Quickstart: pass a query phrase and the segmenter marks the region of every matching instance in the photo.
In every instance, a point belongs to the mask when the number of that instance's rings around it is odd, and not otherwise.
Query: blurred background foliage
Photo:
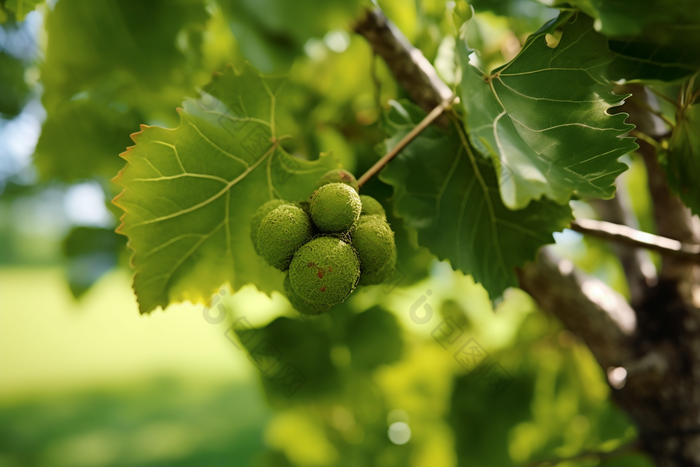
[[[0,0],[0,466],[236,465],[283,466],[506,466],[600,450],[609,451],[635,438],[634,427],[612,404],[605,375],[584,345],[520,291],[511,289],[500,303],[491,303],[482,288],[419,248],[390,208],[391,188],[374,178],[362,190],[384,203],[397,236],[399,272],[390,284],[362,289],[330,315],[302,321],[281,295],[266,296],[249,287],[217,297],[228,312],[218,320],[218,310],[186,303],[140,318],[130,286],[126,240],[114,233],[119,213],[108,201],[118,192],[110,180],[124,165],[121,154],[140,125],[178,126],[176,108],[229,62],[238,68],[247,60],[264,72],[289,76],[277,117],[286,148],[301,159],[332,150],[346,168],[359,175],[379,158],[384,137],[381,116],[391,99],[407,97],[362,37],[352,33],[351,23],[369,3],[357,0],[262,0],[122,0],[76,1]],[[533,0],[477,0],[473,43],[485,69],[513,59],[527,36],[557,12]],[[454,52],[453,2],[442,0],[379,0],[378,5],[435,67],[451,87],[459,81]],[[624,293],[628,293],[619,262],[606,245],[566,231],[557,237],[557,252]],[[619,188],[629,196],[643,229],[652,232],[644,166],[631,156]],[[594,457],[559,465],[649,466],[643,457],[629,455],[600,462]],[[462,357],[471,338],[490,356],[475,370]],[[287,363],[303,377],[297,390],[291,390],[278,376]],[[597,217],[590,204],[574,202],[577,212]],[[428,319],[423,325],[409,318],[412,309]],[[499,371],[496,384],[482,370]],[[445,341],[445,326],[458,331]]]

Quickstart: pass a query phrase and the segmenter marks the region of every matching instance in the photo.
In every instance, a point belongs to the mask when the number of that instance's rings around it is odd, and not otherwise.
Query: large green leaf
[[[676,124],[669,142],[669,146],[666,156],[665,166],[670,186],[681,198],[694,214],[700,215],[700,104],[696,104],[679,109],[676,116]]]
[[[632,81],[678,81],[692,74],[700,68],[700,9],[696,0],[570,0],[566,3],[571,4],[598,20],[597,30],[610,38],[609,46],[615,57],[609,68],[610,79]]]
[[[515,268],[534,258],[537,248],[552,241],[552,232],[564,229],[572,219],[570,208],[545,199],[533,201],[524,209],[512,211],[504,205],[499,194],[497,178],[491,161],[476,156],[454,128],[448,133],[431,126],[402,151],[381,174],[381,179],[394,187],[395,211],[416,231],[419,245],[429,248],[440,260],[449,259],[453,268],[471,275],[486,288],[492,298],[498,298],[506,288],[517,285]],[[415,106],[395,104],[387,122],[393,134],[387,143],[391,148],[420,121],[425,114]]]
[[[465,120],[471,141],[482,154],[490,156],[498,167],[503,201],[511,209],[520,209],[544,195],[561,204],[566,203],[574,193],[582,197],[610,198],[614,194],[614,179],[627,168],[616,159],[637,148],[632,139],[620,137],[634,127],[625,123],[626,114],[607,115],[607,109],[622,103],[624,96],[613,95],[611,84],[605,80],[604,73],[613,57],[607,49],[606,39],[593,29],[593,20],[582,14],[565,13],[528,38],[522,50],[515,59],[487,74],[469,64],[470,51],[464,41],[460,41],[459,52],[463,70],[461,97],[467,112]],[[558,29],[563,33],[557,46],[552,48],[546,44],[546,36]]]
[[[121,156],[129,162],[114,182],[125,188],[114,202],[125,211],[119,232],[129,236],[129,246],[135,251],[132,261],[136,271],[134,285],[141,312],[145,313],[176,300],[207,300],[220,284],[228,281],[234,289],[251,282],[264,291],[281,290],[282,273],[265,264],[255,253],[249,237],[249,221],[256,209],[267,200],[277,197],[292,200],[309,197],[318,178],[326,171],[337,166],[330,156],[311,162],[292,157],[281,148],[274,121],[275,104],[282,80],[262,78],[249,68],[239,76],[230,69],[207,86],[198,100],[186,100],[180,113],[181,123],[176,129],[143,126],[142,132],[131,136],[136,143]]]

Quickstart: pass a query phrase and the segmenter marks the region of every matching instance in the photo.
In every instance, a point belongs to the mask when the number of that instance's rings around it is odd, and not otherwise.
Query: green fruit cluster
[[[386,221],[386,216],[381,204],[371,197],[358,194],[356,178],[347,171],[335,170],[326,174],[320,179],[317,189],[309,199],[296,202],[273,200],[262,205],[251,219],[251,240],[257,253],[270,265],[283,271],[288,271],[284,285],[285,293],[294,308],[304,315],[317,315],[344,301],[359,284],[368,285],[380,284],[393,275],[396,261],[396,251],[393,232]]]

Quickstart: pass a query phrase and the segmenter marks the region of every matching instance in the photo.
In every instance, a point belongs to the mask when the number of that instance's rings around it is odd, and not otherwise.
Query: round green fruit
[[[352,235],[353,239],[352,243],[356,250],[360,261],[361,275],[374,274],[386,267],[396,253],[394,234],[389,225],[384,219],[377,215],[361,216]]]
[[[362,207],[359,195],[350,186],[340,183],[331,183],[323,186],[314,192],[311,199],[310,211],[312,219],[321,232],[333,233],[348,232],[359,219]]]
[[[335,237],[318,237],[304,245],[296,252],[289,268],[289,276],[292,288],[303,300],[313,305],[327,307],[343,302],[355,288],[358,282],[360,274],[360,260],[351,245]]]
[[[257,233],[259,254],[271,265],[281,270],[287,270],[296,251],[313,237],[313,226],[307,214],[301,209],[292,205],[282,205],[269,212],[263,219]]]
[[[329,307],[314,305],[306,301],[298,295],[291,285],[289,274],[287,274],[284,281],[284,291],[292,307],[300,313],[306,315],[318,315],[328,311]]]
[[[375,199],[367,195],[360,195],[361,202],[362,204],[361,215],[377,215],[386,220],[386,213],[382,205]]]
[[[317,189],[327,184],[334,183],[342,183],[350,186],[357,192],[359,192],[359,189],[357,181],[354,175],[347,171],[342,169],[336,169],[328,172],[322,176],[319,180],[317,184]]]
[[[377,285],[383,283],[394,275],[396,265],[397,257],[396,251],[394,250],[390,258],[383,267],[375,272],[362,272],[359,285]]]
[[[269,201],[268,201],[259,207],[251,218],[250,229],[250,237],[256,253],[260,254],[258,250],[258,231],[264,217],[273,210],[282,205],[291,205],[291,203],[287,201],[279,199],[274,199]]]

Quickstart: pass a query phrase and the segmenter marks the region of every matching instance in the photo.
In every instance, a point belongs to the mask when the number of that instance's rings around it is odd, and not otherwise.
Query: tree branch
[[[665,237],[688,243],[695,242],[696,238],[688,210],[678,198],[670,192],[663,169],[659,165],[655,148],[644,141],[640,141],[639,152],[644,159],[647,170],[648,183],[654,204],[654,217],[657,230],[659,234]],[[660,276],[665,279],[684,281],[688,279],[689,271],[688,264],[678,260],[674,257],[664,258]]]
[[[414,139],[447,110],[455,99],[455,95],[451,95],[448,99],[446,99],[436,107],[403,138],[399,142],[396,146],[378,161],[358,179],[358,187],[362,187],[369,179],[375,175],[385,166],[402,150]]]
[[[628,358],[628,334],[634,330],[636,323],[634,313],[623,298],[600,281],[586,278],[573,271],[573,266],[559,270],[559,262],[543,250],[538,261],[527,266],[520,274],[521,287],[532,295],[541,305],[559,317],[571,331],[580,336],[589,346],[603,367],[616,366]],[[427,111],[436,111],[452,93],[440,79],[432,66],[377,9],[366,14],[354,29],[369,41],[377,53],[382,56],[394,76],[415,102]],[[587,288],[585,294],[581,287]]]
[[[567,328],[573,332],[585,342],[603,368],[616,367],[625,364],[630,358],[630,337],[636,328],[636,315],[625,299],[599,280],[587,276],[575,269],[571,261],[558,259],[548,248],[542,248],[536,262],[530,263],[518,271],[520,287],[531,295],[541,306],[559,318]]]
[[[449,87],[439,78],[435,69],[423,55],[421,51],[413,47],[400,30],[385,17],[379,8],[372,10],[367,10],[364,17],[354,27],[355,31],[363,36],[372,46],[376,54],[380,55],[387,64],[395,78],[412,100],[428,112],[439,106],[453,94]]]
[[[580,233],[597,237],[606,240],[614,241],[637,248],[642,248],[658,252],[668,256],[672,256],[690,262],[700,263],[700,245],[684,243],[676,240],[640,231],[627,226],[608,222],[589,219],[579,219],[571,224],[570,229]]]
[[[664,256],[664,266],[657,285],[650,289],[650,296],[634,311],[624,299],[600,281],[587,277],[576,270],[571,262],[557,259],[544,247],[536,260],[518,271],[521,287],[532,295],[542,308],[557,316],[566,327],[584,340],[604,370],[610,367],[625,367],[629,370],[623,387],[612,392],[612,396],[628,413],[639,428],[639,445],[661,465],[671,467],[700,466],[700,437],[697,433],[700,395],[700,337],[700,312],[689,300],[697,289],[677,287],[677,281],[693,285],[692,272],[700,270],[695,264],[670,255]],[[383,57],[393,74],[415,102],[428,112],[450,96],[440,91],[448,88],[436,79],[436,75],[423,57],[412,53],[403,36],[393,33],[385,18],[376,11],[368,14],[355,29],[367,38],[377,53]],[[645,154],[659,235],[686,243],[700,242],[693,238],[692,225],[688,225],[689,216],[678,202],[669,202],[668,189],[652,148],[644,143],[640,149]]]

